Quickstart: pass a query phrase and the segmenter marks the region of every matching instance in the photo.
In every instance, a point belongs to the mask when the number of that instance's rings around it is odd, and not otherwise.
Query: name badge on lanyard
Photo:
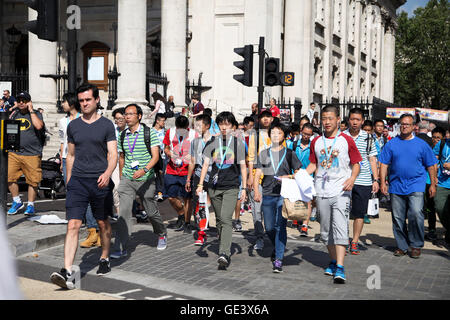
[[[139,134],[139,128],[138,131],[134,140],[132,147],[131,148],[129,137],[129,133],[127,136],[128,146],[132,160],[134,160],[134,155],[133,155],[135,147]],[[139,168],[139,161],[133,161],[132,162],[130,165],[131,169],[134,170],[138,170]]]

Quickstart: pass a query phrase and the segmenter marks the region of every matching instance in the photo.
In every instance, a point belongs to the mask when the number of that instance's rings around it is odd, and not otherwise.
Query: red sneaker
[[[201,231],[198,232],[198,237],[194,244],[194,245],[199,246],[203,246],[206,241],[207,236],[206,236],[205,232]]]
[[[354,242],[351,242],[350,248],[349,250],[351,254],[356,255],[360,255],[360,250],[359,252],[358,244]]]

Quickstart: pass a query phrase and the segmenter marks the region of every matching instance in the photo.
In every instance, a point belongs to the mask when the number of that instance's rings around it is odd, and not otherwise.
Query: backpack
[[[445,146],[446,142],[446,139],[441,139],[440,141],[440,145],[438,158],[439,162],[442,158],[443,150]]]
[[[151,131],[150,133],[151,128],[150,128],[143,123],[141,123],[144,129],[144,139],[147,149],[148,152],[151,156],[151,137],[150,139]],[[120,141],[122,150],[124,150],[124,140],[126,132],[126,130],[125,130],[121,132]],[[161,157],[160,158],[161,160]]]
[[[47,133],[47,130],[44,122],[42,119],[43,123],[43,128],[39,130],[35,129],[34,129],[37,136],[40,142],[41,146],[44,146],[46,144],[47,136],[46,131]]]

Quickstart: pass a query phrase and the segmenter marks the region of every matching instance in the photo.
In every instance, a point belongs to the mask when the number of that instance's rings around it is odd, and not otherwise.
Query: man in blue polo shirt
[[[436,194],[436,174],[434,165],[438,162],[428,144],[423,140],[418,138],[413,135],[414,125],[414,119],[412,115],[406,113],[400,117],[400,134],[388,142],[383,149],[379,158],[381,165],[380,176],[381,174],[381,190],[386,196],[388,193],[388,189],[385,179],[387,175],[388,166],[390,168],[389,179],[389,192],[391,195],[392,211],[393,231],[398,247],[393,254],[396,256],[402,256],[406,254],[410,246],[411,248],[411,258],[419,258],[424,242],[424,216],[422,211],[424,199],[424,195],[427,177],[426,172],[430,173],[431,183],[429,191],[431,199]],[[406,219],[408,219],[408,226],[406,226]]]
[[[438,182],[434,201],[436,210],[438,214],[440,221],[445,229],[445,242],[450,246],[450,139],[443,138],[440,142],[436,144],[433,150],[435,155],[439,158],[438,167]],[[446,144],[443,147],[442,144]]]

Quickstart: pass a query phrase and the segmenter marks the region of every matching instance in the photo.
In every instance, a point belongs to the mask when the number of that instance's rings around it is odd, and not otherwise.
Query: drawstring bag
[[[307,203],[299,200],[294,202],[289,201],[289,199],[284,199],[283,202],[282,215],[285,219],[290,220],[299,220],[303,221],[307,219],[308,217],[308,207]]]

